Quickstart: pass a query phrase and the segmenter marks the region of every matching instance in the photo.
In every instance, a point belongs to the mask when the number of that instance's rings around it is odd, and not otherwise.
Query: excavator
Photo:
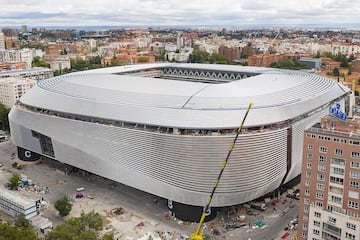
[[[247,109],[242,121],[238,129],[235,137],[230,147],[227,155],[220,171],[208,200],[207,204],[203,209],[203,211],[195,232],[190,234],[190,239],[193,240],[203,240],[203,235],[202,226],[205,219],[206,213],[207,213],[209,208],[212,201],[213,196],[220,181],[222,175],[230,157],[233,149],[240,133],[241,133],[244,123],[251,108],[253,104],[254,103],[250,102]]]

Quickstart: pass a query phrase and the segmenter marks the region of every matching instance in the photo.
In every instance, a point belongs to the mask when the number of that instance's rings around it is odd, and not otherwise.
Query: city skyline
[[[315,1],[305,0],[300,2],[293,0],[284,2],[279,0],[267,1],[235,1],[231,0],[219,1],[210,0],[205,2],[184,0],[180,3],[173,0],[136,0],[131,2],[123,1],[101,1],[95,0],[90,3],[81,0],[75,1],[64,0],[60,2],[46,1],[24,1],[16,0],[10,1],[6,0],[2,3],[3,11],[0,15],[1,27],[17,27],[24,24],[31,26],[120,26],[182,26],[205,27],[211,26],[226,27],[269,26],[295,26],[314,25],[320,27],[341,27],[360,28],[360,17],[357,13],[360,8],[360,2],[345,0],[336,1],[332,0]]]

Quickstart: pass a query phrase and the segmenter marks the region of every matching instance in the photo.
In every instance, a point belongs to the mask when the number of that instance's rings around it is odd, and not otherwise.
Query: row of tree
[[[228,62],[226,58],[218,54],[212,53],[214,54],[209,54],[208,52],[195,49],[194,49],[192,53],[189,57],[188,63],[201,63],[220,64],[228,64]]]
[[[102,218],[100,214],[93,211],[86,214],[83,211],[79,217],[74,217],[70,218],[63,223],[58,225],[50,232],[48,234],[45,239],[50,240],[114,240],[113,234],[105,234],[100,237],[100,232],[103,228],[103,222]],[[40,240],[32,226],[29,220],[28,221],[22,213],[17,218],[14,223],[7,222],[5,223],[0,223],[0,240]]]
[[[274,62],[270,64],[270,67],[273,68],[289,69],[292,70],[300,70],[305,68],[305,65],[301,63],[297,62],[292,61],[294,60],[288,59],[286,61],[280,62]]]
[[[8,115],[10,111],[11,110],[4,105],[0,103],[0,129],[6,131],[8,131],[9,132],[10,130],[8,118]]]
[[[114,240],[113,234],[106,234],[101,237],[99,233],[103,228],[103,222],[102,218],[100,214],[93,211],[86,214],[83,211],[79,217],[75,218],[75,217],[70,218],[62,224],[58,225],[47,235],[46,240],[82,240],[84,239],[89,240]]]
[[[101,215],[92,211],[86,214],[82,212],[79,218],[71,217],[62,224],[56,226],[46,237],[47,240],[84,240],[82,239],[91,240],[113,240],[113,234],[106,234],[100,237],[99,231],[103,229],[103,221]],[[30,223],[22,213],[13,224],[10,223],[0,224],[0,240],[39,240],[33,228]],[[68,216],[72,209],[72,205],[67,197],[65,196],[57,200],[54,205],[55,208],[62,217]],[[9,177],[7,185],[10,190],[17,190],[21,183],[21,177],[19,173],[14,173]]]

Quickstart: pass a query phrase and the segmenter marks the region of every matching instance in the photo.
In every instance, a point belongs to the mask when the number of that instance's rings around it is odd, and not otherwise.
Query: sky
[[[0,27],[18,27],[22,25],[35,26],[151,26],[195,26],[199,27],[214,26],[224,27],[229,26],[239,27],[250,25],[275,25],[294,26],[308,24],[316,24],[326,27],[332,25],[360,24],[360,0],[354,0],[227,0],[111,0],[4,0],[0,0],[1,9],[0,14]]]

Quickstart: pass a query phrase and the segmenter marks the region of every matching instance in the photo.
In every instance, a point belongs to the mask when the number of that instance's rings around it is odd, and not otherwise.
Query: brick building
[[[321,122],[306,130],[304,134],[304,141],[300,198],[299,217],[298,239],[308,239],[312,240],[323,239],[339,240],[346,239],[360,239],[359,197],[360,187],[360,119],[350,119],[344,120],[346,116],[341,111],[338,104],[334,109],[343,120],[337,118],[329,115],[322,118]]]

